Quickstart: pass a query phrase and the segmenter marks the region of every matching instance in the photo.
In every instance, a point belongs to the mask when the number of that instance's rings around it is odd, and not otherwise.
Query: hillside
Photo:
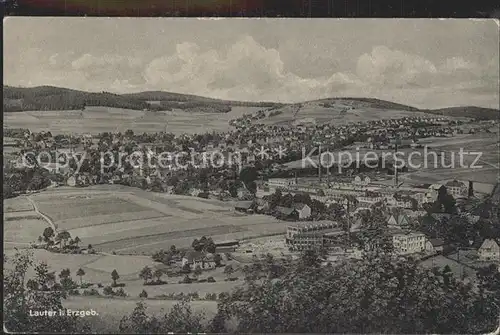
[[[428,110],[424,110],[428,113],[436,114],[445,116],[454,117],[464,117],[475,118],[481,120],[496,120],[500,119],[500,110],[498,110],[473,106],[466,106],[464,107],[452,107],[440,109]]]
[[[90,106],[99,106],[137,110],[169,111],[176,109],[192,112],[225,113],[231,111],[232,106],[259,107],[271,107],[277,105],[273,103],[262,103],[227,101],[177,93],[151,91],[131,94],[116,94],[108,92],[93,93],[63,88],[48,86],[44,86],[29,88],[22,88],[5,86],[3,91],[4,95],[3,106],[5,112],[44,110],[80,110]]]
[[[424,113],[455,117],[469,117],[486,120],[493,119],[498,119],[500,114],[498,110],[471,106],[467,107],[453,107],[441,109],[429,110],[420,109],[405,105],[373,98],[333,98],[316,100],[293,104],[282,104],[270,102],[247,102],[215,99],[193,95],[158,91],[150,91],[128,94],[116,94],[108,92],[93,93],[70,89],[48,86],[42,86],[30,88],[24,88],[5,86],[3,91],[4,95],[3,106],[5,112],[57,110],[82,110],[88,107],[94,106],[120,108],[133,110],[166,111],[179,110],[192,113],[229,113],[233,107],[245,107],[268,108],[265,118],[259,117],[258,121],[266,123],[321,122],[337,121],[342,122],[353,122],[371,120],[390,117],[394,118],[408,116],[415,116],[419,113]]]

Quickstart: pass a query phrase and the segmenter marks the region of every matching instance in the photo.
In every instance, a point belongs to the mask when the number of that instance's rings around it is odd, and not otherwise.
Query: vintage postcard
[[[288,333],[484,334],[498,331],[500,323],[499,29],[497,20],[264,19],[13,17],[4,20],[3,155],[4,329],[9,332],[74,333]]]

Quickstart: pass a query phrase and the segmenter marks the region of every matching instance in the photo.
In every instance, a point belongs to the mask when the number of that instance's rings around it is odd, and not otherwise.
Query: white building
[[[478,255],[480,260],[485,261],[500,261],[500,249],[499,242],[494,240],[495,239],[486,239],[481,246],[478,251]]]
[[[288,178],[290,179],[284,178],[270,178],[267,183],[269,187],[276,188],[287,188],[291,186],[293,186],[297,184],[296,180],[293,178]]]
[[[394,253],[400,255],[407,255],[411,254],[418,253],[425,251],[426,245],[426,236],[422,233],[412,232],[410,233],[398,233],[393,236],[393,243]]]
[[[468,188],[465,183],[455,180],[453,180],[446,183],[445,186],[449,194],[450,194],[455,198],[466,197],[468,192]]]

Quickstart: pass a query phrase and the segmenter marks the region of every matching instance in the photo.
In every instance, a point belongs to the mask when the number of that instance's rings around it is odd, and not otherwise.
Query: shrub
[[[207,282],[214,283],[212,282],[216,282],[216,280],[211,276],[207,278]]]
[[[75,289],[68,291],[68,294],[71,295],[76,296],[80,295],[80,294],[79,290]]]
[[[92,289],[88,290],[84,290],[83,293],[84,296],[98,296],[100,295],[98,291],[95,289]]]
[[[198,292],[192,292],[193,293],[189,293],[187,296],[193,299],[199,299],[199,295]]]
[[[139,294],[139,298],[148,298],[148,295],[146,291],[145,290],[141,290],[143,291]]]
[[[218,297],[218,300],[222,300],[228,297],[229,295],[229,294],[225,292],[221,292]]]
[[[115,288],[118,287],[124,287],[126,286],[125,283],[114,283],[110,285]]]
[[[103,291],[104,294],[107,295],[113,295],[114,293],[113,288],[110,286],[106,286]]]
[[[123,297],[127,297],[127,295],[123,288],[118,289],[116,292],[114,292],[115,297],[116,296]]]
[[[217,294],[215,293],[207,293],[205,296],[205,300],[208,300],[213,301],[217,300]]]
[[[99,283],[97,284],[98,288],[102,288],[103,286],[103,284],[101,283]]]
[[[192,283],[192,279],[188,276],[186,275],[179,283],[183,284],[182,283],[188,284]]]

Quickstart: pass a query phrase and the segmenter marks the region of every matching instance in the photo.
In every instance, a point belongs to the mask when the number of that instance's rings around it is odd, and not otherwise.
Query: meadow
[[[154,112],[105,107],[88,107],[83,111],[77,110],[4,112],[4,128],[28,128],[33,132],[49,131],[53,134],[80,134],[84,133],[97,134],[103,132],[124,132],[129,129],[133,129],[137,133],[171,132],[175,134],[190,133],[203,133],[212,131],[221,132],[227,131],[229,126],[228,122],[245,114],[251,114],[263,108],[255,107],[233,107],[229,113],[192,113],[180,110]]]
[[[84,244],[92,244],[97,251],[120,254],[149,255],[161,249],[168,249],[172,245],[182,248],[190,247],[194,239],[203,236],[210,236],[216,241],[232,239],[245,239],[272,234],[284,234],[287,226],[272,217],[261,215],[248,215],[235,212],[231,203],[214,200],[164,194],[149,192],[133,188],[111,185],[102,185],[81,189],[66,187],[50,190],[31,196],[40,212],[48,216],[60,230],[68,230],[72,236],[78,236]]]

